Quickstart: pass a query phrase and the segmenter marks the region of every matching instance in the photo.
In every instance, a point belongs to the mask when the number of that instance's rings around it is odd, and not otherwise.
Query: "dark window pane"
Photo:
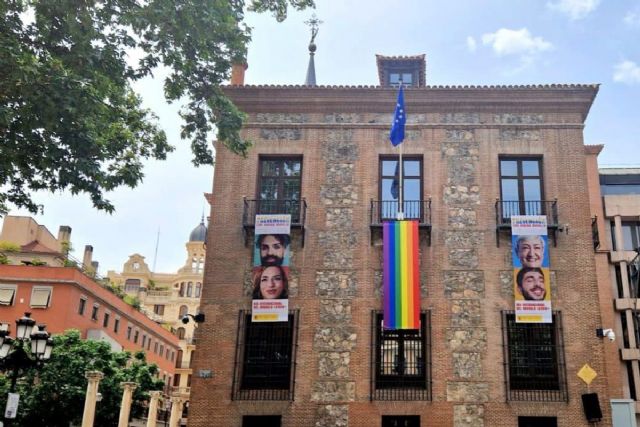
[[[500,164],[501,169],[500,171],[502,176],[516,176],[518,175],[517,170],[517,161],[513,160],[501,160]]]
[[[406,160],[404,161],[403,162],[403,175],[406,177],[410,176],[411,177],[420,177],[420,162],[416,160]]]
[[[283,180],[283,200],[300,200],[300,180]]]
[[[279,176],[280,174],[280,166],[281,162],[276,160],[263,160],[262,163],[262,176]]]
[[[300,176],[301,164],[299,160],[285,160],[284,163],[283,175],[286,176]]]
[[[277,182],[275,179],[262,179],[261,183],[260,192],[260,198],[263,200],[273,200],[278,199],[278,195]]]
[[[539,170],[539,161],[535,160],[524,160],[526,161],[522,161],[522,172],[524,176],[538,176],[540,175]]]

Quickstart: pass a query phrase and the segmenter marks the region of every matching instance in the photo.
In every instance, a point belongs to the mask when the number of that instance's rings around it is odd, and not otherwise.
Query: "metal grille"
[[[381,226],[384,221],[391,220],[395,220],[397,216],[399,201],[377,201],[371,200],[370,221],[370,225]],[[408,200],[403,202],[404,216],[407,219],[417,219],[420,225],[431,225],[431,199],[426,200]]]
[[[251,313],[243,310],[239,314],[239,320],[234,379],[232,400],[294,400],[295,358],[297,343],[298,311],[290,311],[288,322],[251,322]]]
[[[514,311],[502,311],[503,342],[504,346],[505,381],[507,393],[507,400],[532,401],[568,401],[562,330],[561,313],[557,311],[553,313],[553,323],[516,323]]]
[[[382,323],[382,313],[374,310],[372,318],[372,359],[371,400],[431,400],[431,354],[430,331],[430,311],[423,311],[420,315],[420,329],[414,330],[384,330]]]
[[[511,222],[511,216],[516,215],[545,215],[547,218],[547,226],[558,226],[558,217],[557,200],[548,201],[542,200],[535,200],[531,201],[517,200],[511,201],[497,200],[495,205],[496,211],[496,221],[499,226],[510,226]]]
[[[255,226],[255,214],[291,214],[291,226],[304,226],[305,222],[306,210],[307,204],[304,198],[300,200],[296,199],[250,200],[244,198],[243,223],[244,226]]]

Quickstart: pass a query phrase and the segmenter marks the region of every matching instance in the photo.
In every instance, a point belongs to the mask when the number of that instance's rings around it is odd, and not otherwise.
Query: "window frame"
[[[382,326],[383,313],[378,310],[372,311],[371,338],[372,342],[371,379],[370,400],[401,401],[432,401],[432,384],[431,361],[432,357],[431,336],[431,310],[420,310],[420,328],[417,334],[408,330],[401,330],[385,331]],[[382,345],[383,341],[398,343],[398,354],[401,348],[406,355],[404,349],[407,344],[421,342],[422,373],[417,375],[405,374],[383,374],[384,366],[383,360],[384,356]],[[389,335],[387,339],[382,338],[385,334]]]
[[[17,292],[18,286],[14,284],[0,284],[0,290],[4,290],[4,289],[13,291],[13,296],[12,294],[11,300],[9,304],[4,304],[0,303],[0,307],[1,306],[11,307],[15,305],[17,296]]]
[[[53,286],[33,286],[31,290],[30,299],[29,304],[30,308],[37,309],[46,309],[51,306],[53,290]],[[34,295],[37,291],[44,291],[44,290],[48,291],[48,296],[47,300],[46,305],[42,306],[43,305],[33,305],[33,301]],[[14,298],[15,301],[15,295]]]
[[[153,309],[154,314],[158,315],[159,316],[164,316],[165,306],[165,304],[154,304]]]
[[[518,202],[518,210],[520,215],[527,215],[527,202],[532,203],[539,202],[540,204],[538,215],[546,215],[546,207],[543,201],[545,201],[544,168],[543,155],[501,155],[498,157],[499,187],[500,201],[503,203],[502,214],[505,218],[505,211],[504,202]],[[524,183],[525,179],[532,179],[537,178],[539,182],[540,192],[540,200],[528,200],[524,198]],[[503,191],[503,179],[514,179],[517,181],[518,195],[518,200],[506,200]],[[538,176],[528,175],[524,175],[522,163],[526,161],[538,161]],[[503,161],[516,161],[516,175],[503,175],[502,164]],[[505,210],[509,213],[509,219],[515,209],[509,208]]]
[[[121,320],[120,316],[117,316],[117,314],[114,318],[113,332],[116,333],[120,332],[119,331],[120,321]]]
[[[507,401],[561,401],[568,402],[568,392],[562,321],[562,313],[558,311],[552,311],[553,323],[515,323],[515,312],[511,310],[502,310],[501,315],[505,384]],[[534,376],[513,375],[519,369],[526,369],[531,373],[537,370],[547,371],[551,369],[554,376],[550,380],[548,376],[539,378]],[[524,349],[518,354],[518,349],[513,340],[516,332],[529,335],[531,340],[519,345]],[[551,351],[552,365],[543,363],[545,359],[539,359],[541,352],[544,357],[547,351]],[[543,328],[549,328],[551,342],[540,343],[544,334]],[[529,362],[535,358],[535,363],[520,364],[514,365],[514,360],[524,360]],[[545,383],[549,385],[545,388],[539,386]]]
[[[104,314],[103,315],[103,326],[104,328],[108,328],[111,315],[111,313],[109,310],[105,310]]]
[[[295,393],[295,381],[299,320],[299,310],[289,310],[288,322],[251,322],[251,310],[239,310],[234,373],[232,387],[232,400],[252,400],[293,401]],[[257,340],[253,345],[249,343],[250,337],[259,338],[259,333],[267,329],[272,329],[271,334],[263,340],[269,342],[273,347],[275,358],[263,358],[265,366],[255,365],[251,366],[251,358],[250,353],[252,347],[261,350],[253,355],[256,359],[265,353],[264,344]],[[278,341],[272,338],[281,333],[289,334],[288,348],[281,349],[289,352],[289,362],[277,362],[279,348],[273,343]],[[273,375],[275,386],[270,388],[265,381],[274,370],[282,371],[280,375]],[[266,369],[267,375],[248,375],[248,367],[255,371],[261,368]],[[281,344],[287,345],[284,341],[280,341]],[[255,328],[254,332],[249,330]],[[287,370],[285,375],[283,369]]]
[[[424,187],[424,156],[417,154],[402,155],[403,164],[402,172],[403,184],[406,179],[416,179],[415,175],[407,176],[406,172],[405,163],[409,161],[418,161],[419,165],[419,171],[418,180],[420,184],[419,195],[419,200],[405,200],[405,189],[403,186],[403,191],[402,198],[405,211],[412,212],[415,214],[409,214],[405,212],[405,218],[410,219],[417,219],[422,220],[423,215]],[[387,215],[384,206],[387,203],[393,203],[393,200],[385,200],[383,194],[383,181],[386,179],[394,179],[396,175],[384,175],[384,170],[383,163],[386,161],[392,161],[399,162],[399,155],[385,154],[378,157],[378,199],[380,203],[379,212],[379,217],[381,221],[388,220],[396,220],[396,215],[391,216]],[[407,205],[408,202],[418,203],[417,212],[415,208],[411,207],[411,204]],[[399,203],[399,199],[397,199],[396,204]]]
[[[99,314],[99,310],[100,304],[96,303],[94,303],[92,307],[92,309],[90,319],[97,322],[98,320]]]
[[[79,298],[79,302],[77,314],[81,315],[79,316],[84,316],[85,310],[86,312],[86,307],[88,300],[89,299],[85,296],[82,296]]]
[[[290,213],[292,216],[291,223],[300,223],[302,196],[303,192],[302,181],[304,169],[303,155],[299,154],[283,154],[281,155],[260,155],[258,158],[258,167],[256,185],[256,213],[273,214],[285,214]],[[263,176],[264,168],[264,161],[277,161],[281,163],[280,169],[284,171],[284,163],[288,161],[298,161],[300,166],[299,177],[281,175],[275,176]],[[262,191],[263,178],[276,179],[276,184],[278,197],[274,199],[264,199],[261,197]],[[297,179],[299,188],[298,197],[293,199],[283,197],[284,191],[284,182],[287,180],[294,180]]]

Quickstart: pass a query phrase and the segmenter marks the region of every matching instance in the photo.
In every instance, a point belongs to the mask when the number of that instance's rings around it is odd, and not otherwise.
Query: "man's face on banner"
[[[526,300],[544,300],[546,295],[546,291],[544,277],[540,272],[536,271],[529,271],[523,275],[522,280],[520,287],[521,292]]]
[[[517,254],[523,267],[541,267],[544,257],[544,240],[539,236],[531,236],[523,239],[518,242]]]
[[[260,244],[260,256],[262,266],[282,265],[286,248],[284,244],[273,235],[264,235]]]

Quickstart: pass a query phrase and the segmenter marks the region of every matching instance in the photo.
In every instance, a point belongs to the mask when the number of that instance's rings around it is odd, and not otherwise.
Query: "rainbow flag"
[[[418,251],[418,221],[394,221],[383,223],[383,325],[385,329],[419,329],[420,305]]]

